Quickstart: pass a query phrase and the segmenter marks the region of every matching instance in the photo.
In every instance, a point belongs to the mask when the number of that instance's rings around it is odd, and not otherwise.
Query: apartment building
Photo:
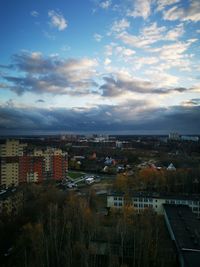
[[[164,212],[163,205],[165,204],[182,205],[186,205],[190,207],[193,213],[195,213],[199,218],[200,216],[200,200],[199,196],[187,196],[165,195],[149,193],[139,192],[133,192],[130,197],[127,201],[124,194],[114,193],[108,194],[107,197],[107,207],[110,207],[121,208],[127,204],[127,203],[135,208],[135,209],[138,213],[144,210],[149,208],[154,210],[155,212],[159,214],[163,214]]]
[[[40,149],[35,149],[31,152],[28,153],[25,149],[27,146],[26,144],[22,144],[17,140],[8,140],[0,146],[0,187],[6,189],[10,187],[17,186],[22,183],[39,183],[45,180],[50,180],[52,179],[57,180],[61,180],[66,177],[68,166],[68,155],[60,149],[48,148],[44,150]]]
[[[5,144],[0,145],[0,183],[1,187],[6,188],[14,186],[17,186],[19,183],[19,158],[22,156],[27,145],[26,144],[22,144],[17,140],[6,140]]]

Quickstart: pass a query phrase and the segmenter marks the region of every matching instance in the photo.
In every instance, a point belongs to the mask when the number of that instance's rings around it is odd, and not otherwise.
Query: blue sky
[[[200,126],[197,122],[200,116],[200,10],[200,1],[196,0],[78,0],[43,0],[39,1],[27,0],[0,0],[0,33],[1,37],[0,48],[1,53],[0,66],[0,129],[2,133],[18,133],[83,132],[150,133],[167,133],[171,131],[177,131],[184,134],[189,133],[200,134]]]

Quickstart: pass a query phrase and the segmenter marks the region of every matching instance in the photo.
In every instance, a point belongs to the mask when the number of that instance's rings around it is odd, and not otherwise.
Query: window
[[[136,202],[139,200],[136,198],[134,198],[133,201]]]
[[[114,197],[115,202],[117,199],[117,197]]]
[[[114,206],[118,206],[118,203],[116,202],[114,202]]]
[[[138,207],[138,204],[134,204],[134,207]]]
[[[122,202],[120,202],[119,201],[118,206],[122,206]]]
[[[122,197],[118,197],[118,200],[121,201],[123,200]]]

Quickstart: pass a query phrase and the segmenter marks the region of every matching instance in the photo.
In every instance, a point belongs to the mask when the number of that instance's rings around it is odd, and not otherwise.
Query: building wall
[[[17,140],[7,140],[6,143],[0,146],[0,185],[4,188],[16,186],[20,183],[33,182],[41,182],[45,179],[52,179],[59,180],[63,179],[66,175],[68,164],[67,153],[63,153],[61,149],[48,148],[44,151],[40,149],[35,149],[32,154],[28,155],[24,153],[24,148],[28,145],[22,144]]]
[[[20,144],[19,140],[7,140],[6,143],[1,145],[0,148],[0,156],[3,157],[9,157],[22,156],[23,154],[23,152],[24,148],[28,145],[24,144]]]
[[[188,205],[197,216],[200,217],[200,200],[186,199],[165,198],[157,197],[139,197],[135,196],[137,197],[132,197],[131,201],[131,205],[139,212],[147,208],[152,208],[155,212],[159,214],[163,214],[164,213],[163,204],[169,204],[184,205]],[[107,196],[107,207],[109,207],[122,208],[125,204],[124,196],[119,196],[115,195],[117,196]]]
[[[19,164],[15,158],[14,157],[13,161],[9,158],[3,158],[1,161],[1,186],[5,188],[7,188],[13,186],[17,186],[19,182],[18,183],[19,173]]]

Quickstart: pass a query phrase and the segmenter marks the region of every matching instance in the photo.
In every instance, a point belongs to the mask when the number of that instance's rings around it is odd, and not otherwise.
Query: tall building
[[[0,148],[0,183],[1,187],[6,188],[13,186],[17,186],[19,182],[19,157],[23,156],[23,152],[26,146],[26,144],[22,144],[17,140],[7,140],[6,143],[1,145]]]
[[[33,183],[31,182],[39,183],[45,180],[50,180],[52,179],[57,180],[61,180],[66,177],[68,166],[68,157],[67,153],[64,153],[61,149],[49,148],[45,150],[39,149],[35,149],[31,152],[27,153],[25,149],[27,145],[26,144],[22,144],[17,140],[7,140],[4,144],[0,146],[0,188],[8,188],[23,183]]]

